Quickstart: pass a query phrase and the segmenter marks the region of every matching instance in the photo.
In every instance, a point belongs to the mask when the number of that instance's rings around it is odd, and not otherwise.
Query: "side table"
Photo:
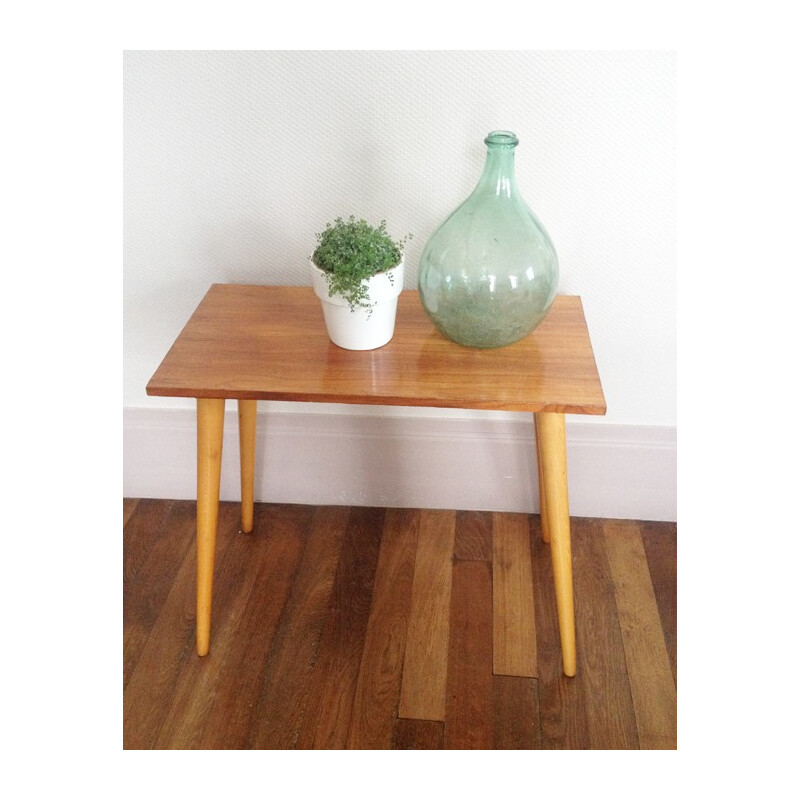
[[[196,398],[197,408],[197,652],[201,657],[209,652],[212,590],[216,539],[225,399],[236,399],[238,404],[241,469],[242,532],[251,532],[253,524],[256,412],[257,400],[273,400],[522,411],[534,413],[543,538],[551,547],[564,674],[574,676],[576,657],[565,428],[565,413],[604,415],[606,405],[579,296],[557,296],[548,315],[534,333],[514,345],[492,350],[465,348],[444,338],[427,318],[415,291],[404,291],[399,298],[395,336],[385,347],[370,351],[346,351],[329,341],[319,304],[311,288],[223,284],[213,284],[207,292],[147,385],[147,395]]]

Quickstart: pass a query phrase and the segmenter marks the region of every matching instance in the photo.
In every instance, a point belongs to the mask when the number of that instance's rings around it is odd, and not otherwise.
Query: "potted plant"
[[[313,289],[321,302],[329,337],[337,346],[352,350],[369,350],[385,345],[393,336],[398,297],[403,287],[404,267],[403,250],[411,235],[396,241],[387,233],[385,220],[376,227],[351,215],[347,221],[338,217],[317,235],[318,243],[310,259]]]

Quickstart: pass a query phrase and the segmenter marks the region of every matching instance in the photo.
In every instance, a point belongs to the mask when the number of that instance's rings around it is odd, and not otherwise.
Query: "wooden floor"
[[[562,675],[549,547],[541,541],[539,515],[256,504],[254,534],[240,534],[238,504],[220,504],[210,654],[201,660],[194,651],[195,503],[128,498],[124,502],[124,748],[129,749],[285,749],[289,748],[366,749],[676,749],[676,524],[572,518],[578,671],[574,679]]]

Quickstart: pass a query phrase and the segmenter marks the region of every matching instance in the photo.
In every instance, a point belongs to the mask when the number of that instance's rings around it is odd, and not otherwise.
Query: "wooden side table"
[[[526,339],[504,348],[484,350],[461,347],[441,336],[426,316],[415,291],[404,291],[399,298],[395,336],[388,345],[373,351],[346,351],[329,342],[319,302],[310,288],[216,284],[210,288],[147,385],[147,395],[197,398],[197,652],[201,657],[209,652],[212,587],[216,539],[225,399],[238,400],[242,499],[242,531],[251,532],[253,523],[256,408],[257,400],[274,400],[523,411],[534,413],[543,537],[551,546],[564,673],[573,676],[576,666],[572,570],[566,463],[565,413],[604,415],[606,405],[579,296],[558,296],[543,323]]]

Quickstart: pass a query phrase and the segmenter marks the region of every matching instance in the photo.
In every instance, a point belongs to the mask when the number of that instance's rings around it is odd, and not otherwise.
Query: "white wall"
[[[189,408],[192,401],[146,397],[145,384],[211,282],[307,285],[306,260],[325,221],[351,213],[376,222],[385,218],[394,235],[415,234],[407,252],[406,288],[415,288],[419,255],[430,233],[475,185],[484,160],[483,136],[492,129],[511,129],[518,134],[517,175],[522,194],[549,231],[562,265],[559,292],[582,295],[608,405],[608,416],[583,422],[675,430],[676,422],[676,55],[670,52],[328,51],[135,51],[124,55],[124,408]],[[510,420],[513,415],[431,410],[434,417]],[[341,409],[341,413],[414,415],[406,410]],[[288,404],[264,404],[269,410],[288,413]],[[291,406],[291,413],[324,409]],[[137,468],[126,459],[126,480]]]

